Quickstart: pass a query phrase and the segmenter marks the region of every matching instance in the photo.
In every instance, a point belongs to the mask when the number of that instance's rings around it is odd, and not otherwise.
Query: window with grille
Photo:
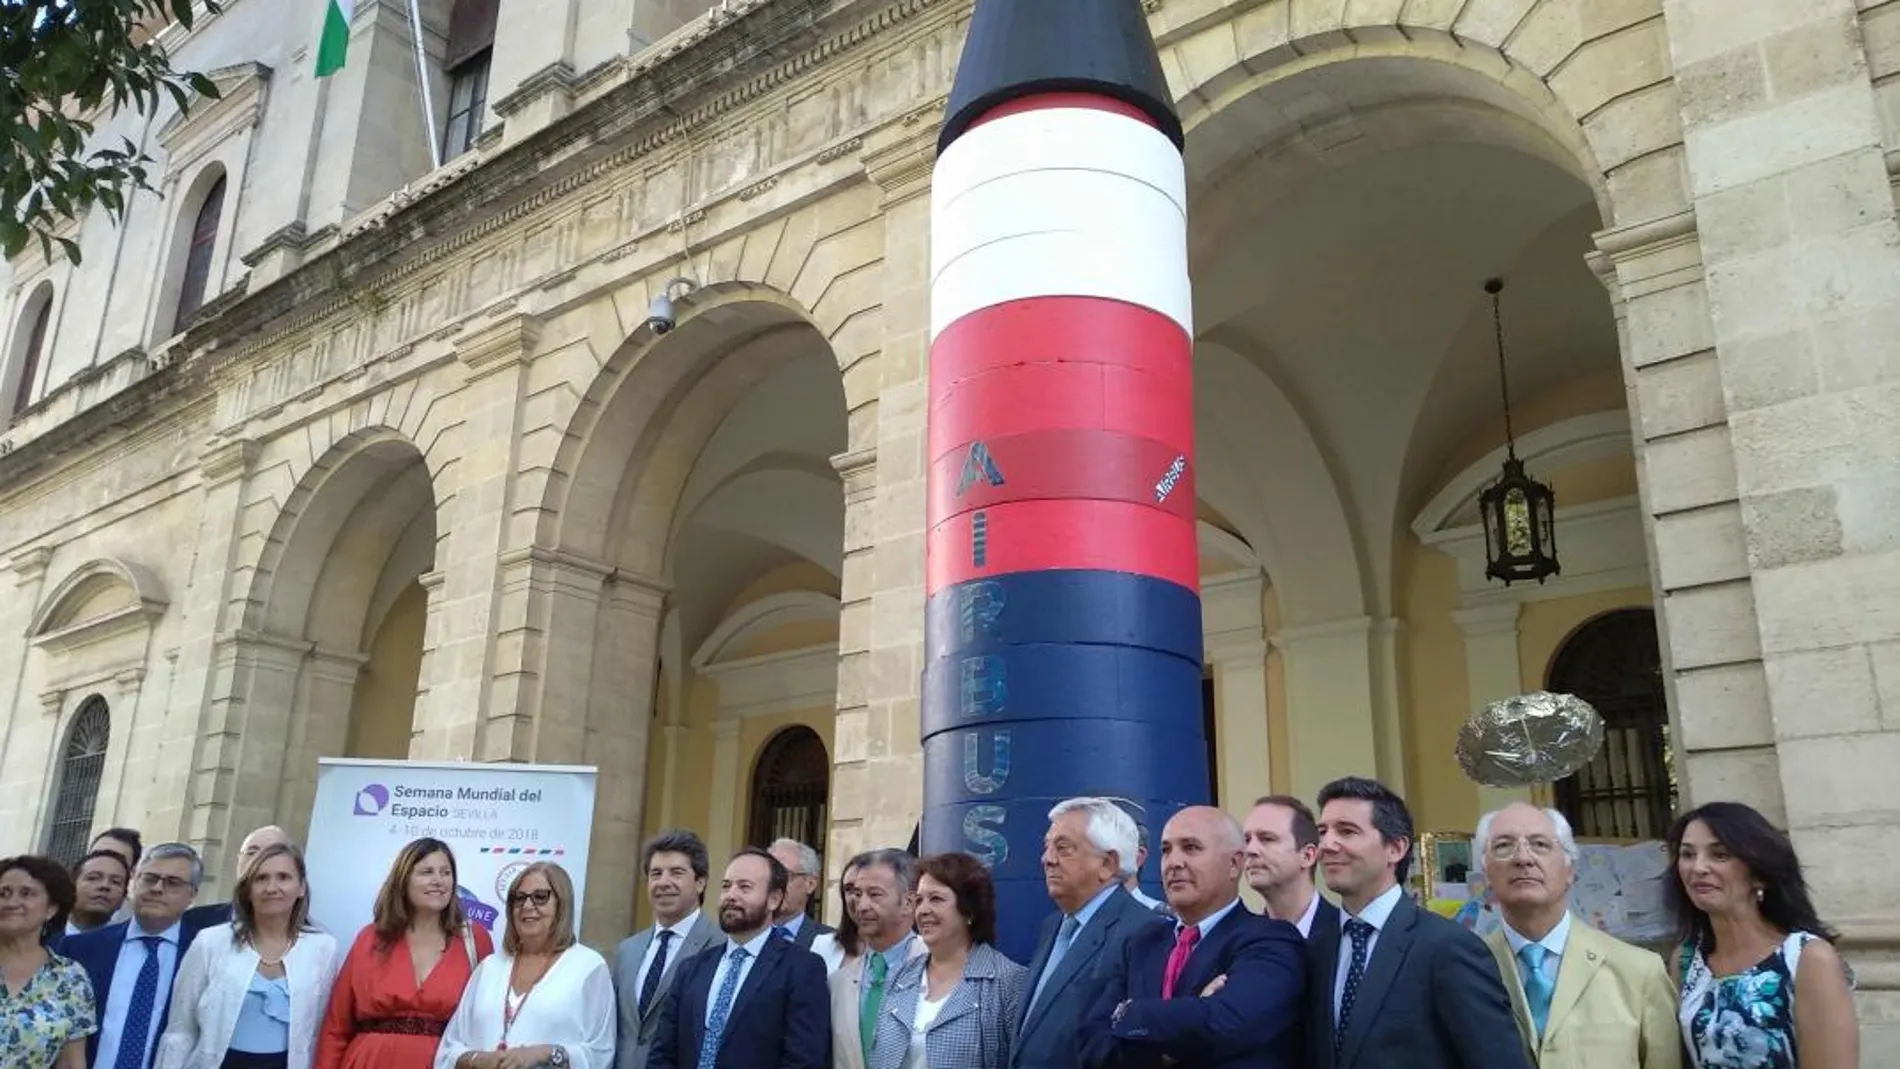
[[[784,729],[769,740],[760,755],[753,775],[749,842],[763,848],[781,837],[807,844],[822,855],[826,836],[830,760],[822,739],[808,727],[796,726]],[[816,917],[824,896],[814,894],[807,910]]]
[[[52,304],[51,294],[49,292],[34,313],[22,357],[11,412],[16,415],[26,409],[31,401],[45,344]]]
[[[109,709],[104,699],[96,695],[84,701],[70,728],[59,768],[57,793],[47,836],[46,854],[68,867],[82,858],[90,841],[94,812],[104,769],[110,729]]]
[[[183,332],[202,307],[209,282],[226,184],[220,176],[206,193],[193,223],[182,275],[172,333]]]
[[[1610,612],[1585,624],[1562,645],[1552,665],[1547,686],[1551,691],[1573,694],[1590,703],[1602,716],[1605,732],[1603,747],[1586,767],[1554,785],[1555,801],[1579,836],[1626,839],[1658,839],[1665,835],[1675,812],[1679,791],[1671,756],[1667,711],[1655,615],[1649,608]]]

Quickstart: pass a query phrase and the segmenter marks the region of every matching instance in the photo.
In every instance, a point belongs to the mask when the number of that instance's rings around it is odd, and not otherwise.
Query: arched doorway
[[[1548,690],[1576,695],[1594,706],[1604,721],[1605,742],[1588,766],[1554,785],[1556,803],[1580,836],[1646,840],[1662,838],[1672,821],[1679,790],[1670,756],[1668,718],[1655,617],[1649,608],[1612,611],[1588,621],[1559,647],[1548,674]]]
[[[800,725],[779,730],[764,746],[754,767],[750,792],[748,843],[762,847],[780,838],[789,838],[812,846],[822,854],[827,832],[830,759],[823,740],[811,728]],[[819,896],[814,896],[813,907],[820,905]]]

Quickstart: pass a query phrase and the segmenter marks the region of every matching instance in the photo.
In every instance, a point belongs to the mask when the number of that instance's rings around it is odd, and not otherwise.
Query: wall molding
[[[701,672],[716,685],[718,697],[717,722],[771,716],[835,706],[840,655],[835,644],[826,643],[797,650],[719,662],[701,667]]]

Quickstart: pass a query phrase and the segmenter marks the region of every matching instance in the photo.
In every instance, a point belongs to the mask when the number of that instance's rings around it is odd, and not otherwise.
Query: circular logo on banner
[[[502,867],[497,875],[495,888],[498,899],[506,904],[510,885],[528,866],[529,862],[517,861]]]
[[[356,795],[352,814],[359,816],[378,816],[389,803],[389,791],[384,785],[372,783],[365,786]]]

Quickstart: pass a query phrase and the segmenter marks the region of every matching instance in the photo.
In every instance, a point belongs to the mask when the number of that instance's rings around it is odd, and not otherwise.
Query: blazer
[[[656,934],[652,926],[622,941],[616,951],[612,968],[617,1004],[617,1034],[615,1069],[644,1069],[653,1037],[657,1028],[660,1009],[678,976],[680,963],[724,939],[714,921],[703,909],[678,946],[669,947],[668,959],[656,994],[643,1016],[639,1010],[640,966]]]
[[[868,1069],[862,1051],[861,1018],[865,957],[861,955],[845,958],[828,979],[831,1029],[831,1064],[834,1069]],[[906,963],[926,953],[927,949],[920,938],[913,936],[909,940]],[[902,967],[886,976],[887,988],[898,972],[902,972]]]
[[[818,956],[779,938],[767,938],[731,1007],[714,1064],[717,1069],[826,1069],[829,1063],[830,1028],[824,963]],[[725,940],[687,959],[661,1007],[646,1069],[695,1069],[699,1065],[714,974],[729,945]]]
[[[219,1069],[225,1057],[251,980],[260,960],[254,948],[236,946],[233,928],[227,925],[200,931],[180,963],[173,989],[170,1021],[157,1046],[153,1069]],[[300,934],[284,960],[291,1006],[287,1069],[311,1069],[316,1043],[338,966],[338,950],[334,939],[324,932],[306,931]]]
[[[1657,954],[1616,939],[1572,916],[1546,1026],[1541,1041],[1535,1034],[1516,959],[1504,931],[1496,930],[1484,937],[1501,972],[1528,1056],[1542,1069],[1680,1069],[1683,1052],[1676,1018],[1677,995],[1664,962]]]
[[[1176,924],[1145,926],[1128,937],[1078,1036],[1083,1046],[1081,1064],[1092,1069],[1157,1069],[1165,1065],[1191,1066],[1195,1069],[1292,1069],[1301,1031],[1307,968],[1306,948],[1293,924],[1259,917],[1239,903],[1193,948],[1171,999],[1160,998],[1165,969],[1176,940]],[[1218,976],[1227,977],[1219,993],[1203,998],[1199,993]]]
[[[1340,949],[1343,912],[1316,918],[1309,945],[1319,968],[1308,987],[1308,1019],[1314,1024],[1306,1046],[1308,1069],[1380,1069],[1401,1064],[1409,1069],[1531,1069],[1497,966],[1481,938],[1454,922],[1421,908],[1407,895],[1402,895],[1374,944],[1337,1062],[1331,1035],[1334,1020],[1333,993],[1342,963]]]
[[[1059,912],[1046,919],[1023,985],[1023,997],[1017,1011],[1015,1036],[1009,1064],[1012,1069],[1077,1069],[1079,1062],[1077,1033],[1131,934],[1149,927],[1168,927],[1165,920],[1119,887],[1114,890],[1076,936],[1032,1008],[1031,1002],[1048,962],[1063,919]]]
[[[986,943],[970,947],[961,982],[952,990],[925,1034],[926,1064],[958,1069],[1001,1069],[1009,1064],[1016,1019],[1019,1013],[1026,969]],[[909,1052],[916,1012],[927,986],[928,953],[912,956],[892,979],[881,1009],[868,1069],[901,1069]]]
[[[822,923],[808,915],[802,922],[798,930],[793,936],[793,943],[802,949],[812,950],[814,941],[818,935],[831,933],[836,930]]]
[[[87,1065],[96,1061],[112,983],[130,922],[118,922],[93,930],[64,937],[59,952],[80,964],[90,979],[96,1002],[96,1019],[101,1027],[87,1038]],[[186,954],[199,930],[190,920],[188,914],[180,919],[180,931],[174,979],[182,972]],[[158,1005],[157,1034],[161,1039],[166,1029],[171,1005],[170,997],[161,997]],[[154,1056],[158,1046],[154,1043]]]

